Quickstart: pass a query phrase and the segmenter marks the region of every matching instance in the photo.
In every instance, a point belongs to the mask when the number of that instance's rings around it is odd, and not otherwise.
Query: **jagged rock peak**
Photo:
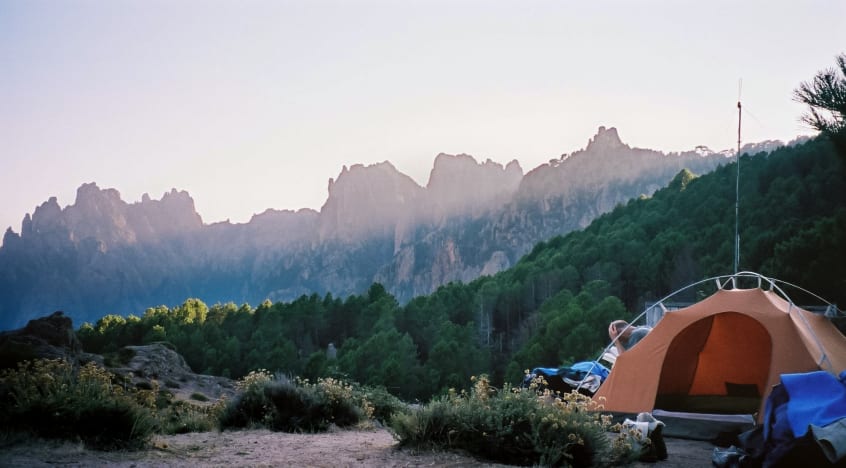
[[[277,225],[282,222],[294,222],[302,220],[309,221],[317,219],[319,213],[315,210],[308,208],[302,208],[295,211],[287,209],[280,210],[269,208],[261,213],[253,214],[248,224],[256,226],[261,225]]]
[[[191,198],[188,192],[184,190],[179,191],[175,188],[172,188],[169,192],[165,192],[162,197],[162,201],[174,199],[183,200],[188,199],[190,200]]]
[[[202,218],[196,211],[194,200],[187,191],[172,188],[169,192],[164,192],[160,200],[151,199],[147,193],[143,195],[141,201],[131,204],[126,211],[128,223],[135,232],[139,240],[154,240],[161,235],[175,235],[185,231],[198,229],[203,226]]]
[[[348,169],[345,165],[337,180],[329,180],[329,196],[321,209],[319,233],[321,239],[336,238],[351,240],[360,238],[364,235],[392,232],[399,219],[411,217],[423,190],[412,178],[400,172],[388,160],[384,162],[366,166],[357,163]]]
[[[518,178],[523,176],[522,169],[516,159],[510,162],[504,168],[502,164],[495,162],[488,158],[484,163],[479,163],[472,156],[465,154],[452,155],[444,153],[441,153],[436,156],[432,170],[427,185],[428,189],[438,184],[441,178],[455,179],[459,179],[466,183],[465,177],[472,177],[478,174],[487,174],[495,177],[504,173],[507,176],[511,177],[515,176]]]
[[[517,159],[513,159],[507,164],[505,168],[506,172],[516,172],[520,174],[521,175],[523,174],[523,170],[518,160]]]
[[[61,213],[61,208],[58,203],[56,196],[51,196],[48,200],[37,207],[36,208],[32,216],[33,219],[38,218],[42,216],[46,216],[55,215]]]
[[[15,244],[20,240],[20,236],[13,231],[11,227],[8,227],[4,235],[3,239],[2,246],[8,248]]]
[[[114,188],[100,189],[95,182],[82,184],[77,190],[75,205],[79,206],[91,204],[95,204],[99,201],[119,202],[121,199],[120,193]]]
[[[49,200],[36,207],[30,219],[29,213],[24,219],[23,224],[23,231],[32,232],[38,232],[45,229],[51,229],[63,223],[62,214],[62,210],[57,201],[57,197],[53,196],[48,199]]]
[[[588,144],[585,151],[600,151],[617,149],[627,147],[621,140],[615,127],[607,128],[603,126],[600,126],[595,136],[589,140]]]
[[[476,215],[509,200],[518,187],[523,175],[521,166],[515,161],[510,162],[506,167],[489,159],[482,163],[477,162],[473,157],[465,154],[453,155],[441,153],[436,158],[426,187],[431,219],[436,221],[463,215]]]
[[[396,189],[401,186],[411,186],[421,188],[413,179],[397,170],[388,160],[382,162],[369,165],[355,164],[349,167],[345,165],[336,180],[330,178],[329,183],[329,199],[342,187],[360,186],[358,188],[366,188],[370,191],[377,189]]]
[[[145,193],[140,202],[129,204],[123,201],[119,192],[113,188],[101,189],[94,181],[78,186],[75,203],[62,209],[54,196],[36,208],[32,216],[27,215],[22,222],[21,238],[37,237],[46,242],[54,248],[67,241],[76,245],[88,238],[94,239],[101,247],[101,251],[115,245],[145,241],[156,241],[163,235],[179,235],[187,231],[203,227],[202,219],[196,211],[193,200],[187,192],[173,189],[163,195],[162,200],[153,200]]]
[[[160,202],[163,207],[174,215],[180,215],[189,218],[193,218],[198,221],[201,217],[196,212],[194,200],[187,191],[182,190],[178,191],[173,187],[170,192],[165,192],[162,197]],[[144,202],[142,198],[142,205]]]
[[[387,180],[401,178],[407,179],[417,185],[412,179],[399,171],[387,160],[382,162],[368,165],[358,163],[348,167],[343,164],[341,172],[336,179],[329,177],[328,186],[329,196],[331,197],[333,189],[338,183],[358,183],[364,181],[372,181],[376,179]]]
[[[381,162],[368,165],[361,164],[361,163],[354,164],[348,168],[344,165],[342,173],[339,177],[339,181],[344,176],[350,176],[351,174],[378,173],[388,174],[392,175],[397,174],[401,174],[392,163],[386,160]]]

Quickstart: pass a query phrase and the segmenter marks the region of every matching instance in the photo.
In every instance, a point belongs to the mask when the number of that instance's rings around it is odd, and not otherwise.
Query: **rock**
[[[152,380],[158,382],[160,390],[170,391],[176,399],[189,400],[196,404],[202,404],[194,396],[199,393],[203,394],[208,399],[213,400],[234,395],[235,391],[234,383],[231,379],[215,376],[195,374],[188,365],[183,357],[172,349],[170,343],[159,342],[151,344],[138,346],[127,346],[118,351],[118,355],[129,360],[118,367],[106,368],[112,373],[123,376],[129,379],[133,385],[139,388],[152,388]]]
[[[488,159],[483,163],[479,163],[471,156],[464,154],[454,156],[442,153],[436,157],[426,189],[427,201],[434,220],[438,221],[459,216],[477,216],[510,200],[517,189],[523,176],[522,169],[517,161],[513,161],[505,167]]]
[[[71,319],[59,311],[48,316],[32,320],[23,328],[0,333],[0,369],[13,368],[21,361],[40,359],[63,359],[75,366],[91,362],[117,375],[123,376],[139,388],[153,388],[152,380],[158,381],[160,390],[170,391],[177,399],[190,400],[195,404],[208,404],[222,397],[235,395],[234,382],[229,378],[195,374],[182,356],[172,349],[170,344],[161,342],[140,346],[126,346],[117,352],[118,359],[124,359],[118,366],[110,367],[105,365],[106,360],[103,356],[84,352],[73,328]],[[204,396],[209,400],[196,400],[197,393]]]
[[[593,151],[598,152],[618,150],[624,148],[629,148],[621,141],[616,128],[612,127],[607,129],[603,126],[600,126],[595,136],[590,140],[586,149],[588,152]]]
[[[491,256],[482,269],[481,274],[482,275],[492,276],[499,272],[509,268],[511,264],[505,252],[501,251],[495,251]]]
[[[171,378],[179,378],[187,374],[193,374],[193,372],[185,361],[183,357],[163,343],[160,342],[147,345],[135,346],[127,346],[123,349],[129,350],[132,356],[126,366],[129,371],[136,375],[158,379]]]
[[[15,367],[19,361],[43,358],[50,359],[64,359],[77,366],[82,351],[81,344],[74,331],[71,318],[65,316],[63,312],[57,311],[49,316],[31,320],[23,328],[4,332],[0,332],[0,368],[8,368]]]
[[[377,236],[392,235],[398,222],[406,217],[414,217],[420,200],[423,195],[423,188],[407,175],[401,173],[388,161],[367,166],[356,164],[347,170],[346,166],[335,182],[330,180],[328,199],[321,209],[321,213],[318,236],[321,241],[338,240],[345,242],[357,242],[369,236]]]

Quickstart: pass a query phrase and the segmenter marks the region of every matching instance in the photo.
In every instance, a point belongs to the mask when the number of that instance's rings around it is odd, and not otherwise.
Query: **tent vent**
[[[824,316],[830,318],[837,318],[841,316],[842,316],[842,314],[839,310],[835,304],[828,304],[824,313]]]

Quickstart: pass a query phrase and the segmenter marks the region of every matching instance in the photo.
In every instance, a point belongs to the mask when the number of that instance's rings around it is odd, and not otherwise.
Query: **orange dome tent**
[[[766,398],[783,373],[796,373],[824,370],[836,375],[846,369],[846,339],[826,317],[806,311],[779,295],[773,281],[756,275],[769,283],[771,289],[718,289],[716,293],[691,306],[666,313],[649,334],[635,346],[619,355],[608,378],[593,397],[608,411],[624,413],[650,412],[656,409],[697,413],[750,414],[757,412],[761,415]]]

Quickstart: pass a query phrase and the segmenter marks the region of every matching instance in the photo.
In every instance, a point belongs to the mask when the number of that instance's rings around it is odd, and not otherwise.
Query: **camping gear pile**
[[[609,375],[609,369],[597,361],[582,361],[569,366],[565,366],[557,368],[550,368],[536,367],[523,378],[522,387],[528,388],[534,383],[540,382],[539,389],[548,389],[554,392],[565,393],[575,391],[588,396],[592,396]]]
[[[781,375],[781,384],[774,387],[766,403],[763,424],[738,436],[736,444],[726,449],[715,449],[712,458],[713,465],[718,467],[745,466],[773,467],[778,466],[846,466],[846,370],[836,377],[827,372],[818,371],[807,373]]]

